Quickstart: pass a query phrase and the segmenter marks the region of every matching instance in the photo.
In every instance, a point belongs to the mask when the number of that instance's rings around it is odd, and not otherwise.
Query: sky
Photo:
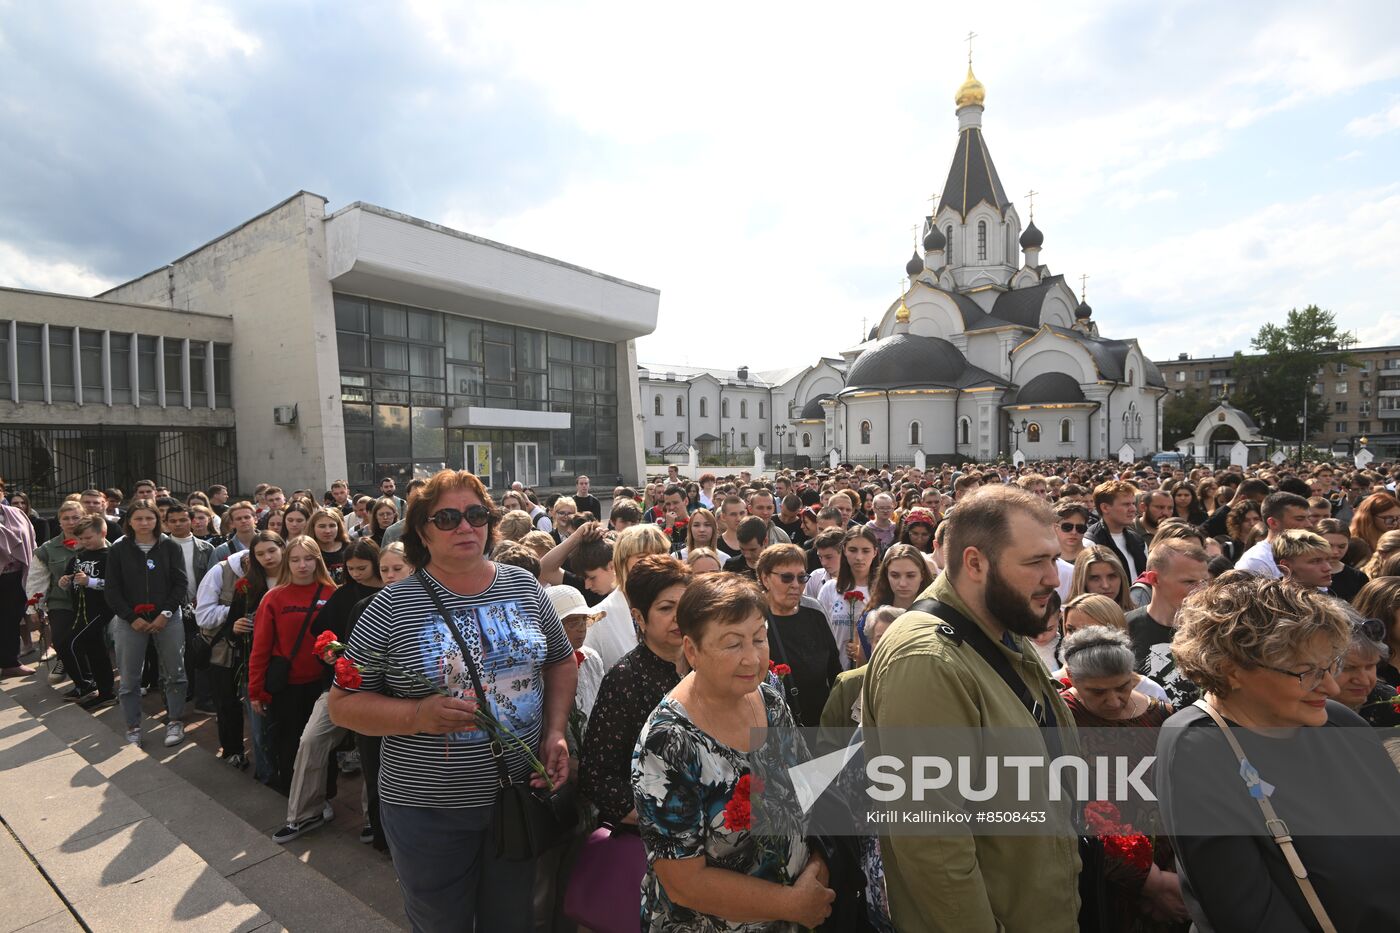
[[[643,362],[766,370],[805,365],[854,345],[898,295],[913,233],[946,178],[958,132],[952,97],[965,76],[971,30],[976,74],[986,87],[985,141],[1023,220],[1032,188],[1045,265],[1086,289],[1103,335],[1137,339],[1152,359],[1229,354],[1291,308],[1319,304],[1365,345],[1400,341],[1400,4],[1389,2],[1230,4],[1171,0],[936,4],[541,2],[89,2],[0,0],[0,285],[89,295],[158,267],[304,188],[328,197],[330,210],[360,200],[660,289],[658,330],[637,342]]]

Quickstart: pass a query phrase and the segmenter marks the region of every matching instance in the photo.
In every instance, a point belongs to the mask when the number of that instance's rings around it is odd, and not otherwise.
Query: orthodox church
[[[924,219],[921,256],[916,249],[905,266],[909,287],[883,314],[864,342],[808,367],[740,378],[701,370],[680,375],[683,382],[715,383],[720,392],[756,389],[767,394],[774,421],[754,433],[768,450],[825,461],[917,463],[919,452],[931,463],[958,458],[985,460],[1019,450],[1030,460],[1072,457],[1133,459],[1161,449],[1162,406],[1167,392],[1162,375],[1133,340],[1101,336],[1090,306],[1041,260],[1045,237],[1032,218],[1025,228],[997,173],[982,128],[985,91],[969,65],[967,79],[957,92],[958,143],[935,213]],[[676,374],[661,375],[662,366],[641,368],[642,402],[656,388],[656,415],[671,412],[659,390]]]

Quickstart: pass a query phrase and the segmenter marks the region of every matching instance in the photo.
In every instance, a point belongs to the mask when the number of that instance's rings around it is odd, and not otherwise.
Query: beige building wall
[[[233,318],[232,390],[237,417],[238,469],[240,484],[248,488],[261,481],[320,492],[345,472],[344,428],[339,396],[339,374],[331,287],[327,275],[324,230],[325,198],[303,191],[167,266],[108,291],[99,297]],[[274,407],[297,405],[297,423],[287,426],[274,424]]]

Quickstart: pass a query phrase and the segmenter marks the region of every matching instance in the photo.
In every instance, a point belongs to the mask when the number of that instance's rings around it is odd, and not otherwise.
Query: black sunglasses
[[[428,521],[440,530],[447,531],[454,530],[459,527],[464,518],[472,527],[481,527],[486,525],[492,520],[492,511],[480,505],[471,505],[464,511],[452,508],[443,508],[428,517]]]
[[[1065,533],[1077,532],[1082,534],[1087,532],[1087,524],[1067,522],[1061,522],[1059,526],[1060,530]]]
[[[809,574],[802,572],[798,573],[790,572],[781,572],[773,574],[785,585],[791,585],[794,581],[806,584],[810,578]]]
[[[1360,631],[1369,641],[1380,643],[1384,641],[1385,635],[1385,626],[1382,620],[1375,618],[1353,620],[1353,627],[1355,631]]]

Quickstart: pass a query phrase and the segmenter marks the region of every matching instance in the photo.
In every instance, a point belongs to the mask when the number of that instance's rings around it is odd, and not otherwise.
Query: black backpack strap
[[[287,656],[289,661],[295,658],[303,641],[315,618],[319,616],[317,604],[324,589],[324,584],[319,584],[314,594],[304,622],[294,643],[291,653]]]
[[[425,570],[420,569],[413,575],[427,594],[442,617],[445,626],[453,637],[462,653],[464,666],[468,673],[479,705],[485,709],[489,709],[481,680],[465,639],[456,625],[437,592],[429,582]],[[512,784],[504,759],[504,750],[500,742],[493,736],[490,740],[489,746],[498,774],[498,780],[501,787]]]
[[[910,611],[924,612],[940,619],[939,633],[957,643],[967,642],[999,676],[1013,692],[1041,728],[1049,725],[1045,709],[1040,702],[1033,698],[1025,682],[1012,668],[1008,660],[979,625],[949,605],[932,598],[917,600],[911,607]]]

